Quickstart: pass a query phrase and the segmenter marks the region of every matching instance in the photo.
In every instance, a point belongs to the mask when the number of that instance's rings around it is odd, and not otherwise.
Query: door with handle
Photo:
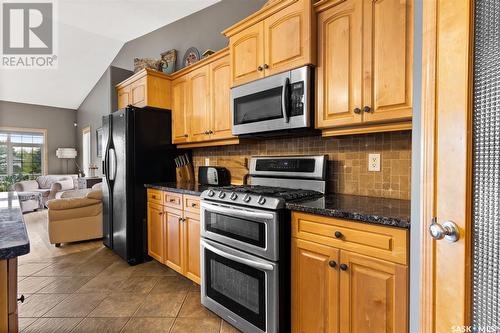
[[[421,283],[419,332],[452,332],[467,328],[470,324],[471,210],[471,116],[472,112],[471,99],[472,95],[471,54],[472,13],[471,2],[465,0],[449,1],[423,1],[423,18],[422,111],[421,147],[423,152],[421,167],[421,237]]]

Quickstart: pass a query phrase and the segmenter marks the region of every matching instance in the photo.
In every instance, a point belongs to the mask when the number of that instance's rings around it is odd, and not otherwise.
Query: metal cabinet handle
[[[179,217],[178,220],[178,222],[182,222],[182,217]]]
[[[360,108],[356,108],[352,111],[356,114],[361,114],[361,109]]]
[[[343,236],[343,235],[340,231],[336,231],[334,234],[334,236],[338,239],[342,238]]]
[[[455,242],[459,240],[460,235],[458,226],[454,222],[450,221],[445,221],[442,225],[437,222],[437,218],[433,217],[431,223],[429,227],[429,231],[432,238],[436,240],[440,240],[444,238],[446,240],[450,242]]]
[[[268,64],[264,64],[263,67],[264,69],[268,69],[269,68]]]
[[[262,66],[258,66],[257,70],[258,68],[258,71],[262,71],[263,69],[263,67]]]
[[[209,130],[209,134],[212,134],[215,133],[211,130]]]
[[[348,268],[349,267],[345,264],[341,264],[340,267],[341,270],[346,271]]]
[[[25,299],[25,297],[26,296],[22,295],[18,298],[17,297],[17,301],[23,303],[24,303]]]
[[[330,261],[329,262],[329,266],[333,268],[335,268],[337,265],[336,261],[332,260]]]
[[[184,137],[188,137],[188,134],[184,134]]]
[[[365,113],[371,113],[371,108],[368,106],[364,106],[363,111]]]
[[[173,202],[172,203],[176,201],[173,197],[172,199],[169,199],[169,202]]]
[[[193,206],[193,208],[197,206],[197,204],[196,203],[192,203],[191,206],[192,208]]]

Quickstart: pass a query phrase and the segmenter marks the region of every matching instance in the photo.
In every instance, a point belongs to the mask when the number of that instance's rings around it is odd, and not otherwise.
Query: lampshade
[[[77,152],[75,148],[58,148],[56,151],[56,156],[61,159],[72,159],[76,157],[77,156]]]

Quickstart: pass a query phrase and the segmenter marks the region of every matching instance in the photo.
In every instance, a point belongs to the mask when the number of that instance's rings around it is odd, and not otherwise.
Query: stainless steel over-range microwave
[[[311,67],[305,66],[300,68],[260,79],[231,89],[231,106],[233,126],[231,131],[235,135],[242,135],[284,130],[290,130],[310,127],[311,119],[310,115],[311,109],[311,91],[312,86]]]

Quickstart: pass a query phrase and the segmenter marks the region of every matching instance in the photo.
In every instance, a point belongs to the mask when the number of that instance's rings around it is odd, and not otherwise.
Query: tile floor
[[[19,258],[18,285],[19,294],[23,294],[26,298],[25,302],[19,306],[19,323],[21,332],[118,332],[221,333],[231,333],[239,331],[200,305],[199,286],[168,268],[154,261],[131,267],[108,249],[102,247],[48,259]]]

